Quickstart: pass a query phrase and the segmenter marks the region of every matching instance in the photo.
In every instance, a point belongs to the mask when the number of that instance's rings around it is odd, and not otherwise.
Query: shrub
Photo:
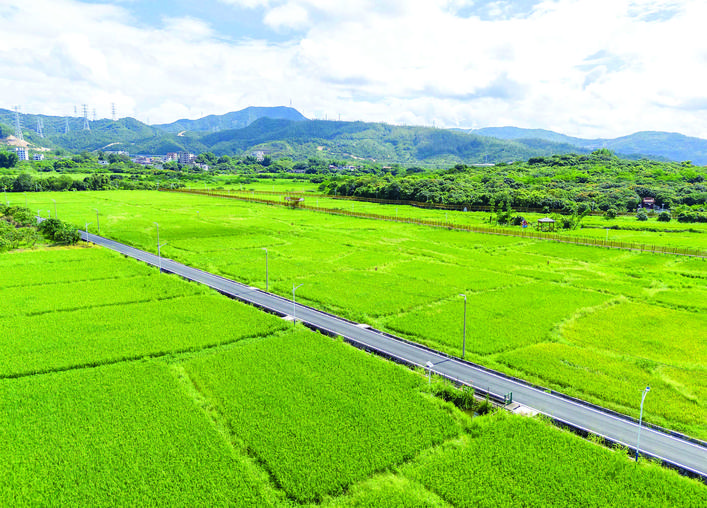
[[[611,219],[615,219],[617,215],[618,211],[615,207],[609,207],[604,214],[604,218],[608,220]]]
[[[473,410],[476,404],[474,396],[474,389],[468,386],[464,386],[460,388],[454,386],[447,382],[438,382],[433,384],[431,390],[434,395],[448,402],[452,403],[459,408],[463,410]]]
[[[52,218],[44,220],[39,226],[39,229],[45,237],[58,243],[76,244],[80,239],[80,234],[76,227],[64,223],[58,219]]]
[[[646,221],[648,220],[648,216],[646,212],[643,210],[639,210],[636,216],[637,220],[642,221]]]
[[[73,244],[77,243],[80,239],[80,234],[77,228],[74,227],[67,224],[62,224],[62,227],[55,233],[53,237],[54,241],[60,243]]]
[[[38,228],[41,233],[46,237],[53,240],[54,234],[62,227],[62,222],[58,219],[54,218],[50,218],[41,222]]]
[[[665,211],[662,211],[658,216],[657,220],[663,222],[670,222],[671,218],[671,216],[669,212]]]

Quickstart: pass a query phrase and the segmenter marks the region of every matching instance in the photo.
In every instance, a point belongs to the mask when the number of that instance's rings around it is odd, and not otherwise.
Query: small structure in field
[[[642,200],[642,206],[643,208],[652,210],[655,206],[655,198],[651,197],[644,197]]]
[[[538,219],[538,226],[541,231],[554,231],[556,221],[548,217]]]
[[[296,208],[300,206],[304,201],[304,197],[286,196],[284,197],[285,205],[291,208]]]

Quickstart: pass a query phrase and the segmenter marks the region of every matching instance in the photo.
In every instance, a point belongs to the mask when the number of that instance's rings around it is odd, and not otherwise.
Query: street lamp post
[[[293,288],[292,293],[293,299],[292,297],[293,303],[293,329],[296,323],[296,308],[295,293],[296,289],[297,289],[303,285],[304,284],[301,284],[295,287],[294,282],[293,284]]]
[[[465,357],[465,353],[466,331],[466,327],[467,305],[467,296],[464,294],[460,294],[464,299],[464,308],[463,329],[463,338],[462,357],[460,358],[464,359]]]
[[[650,386],[647,386],[644,390],[642,396],[640,408],[640,412],[639,421],[637,441],[635,460],[636,462],[638,461],[640,445],[640,440],[642,420],[643,408],[644,401],[647,394],[650,390]]]
[[[96,208],[92,209],[96,212],[97,226],[97,234],[101,235],[100,234],[100,226],[99,217],[99,213],[98,209],[94,209]]]
[[[433,363],[428,361],[427,363],[426,361],[426,366],[428,369],[428,385],[431,385],[431,372],[434,365]]]
[[[161,273],[162,269],[161,262],[161,247],[167,244],[167,242],[163,243],[165,244],[160,244],[159,235],[159,224],[155,222],[152,223],[156,225],[157,231],[157,237],[158,257],[158,265],[160,273]]]
[[[265,272],[266,278],[266,292],[269,291],[269,283],[268,264],[268,252],[267,248],[262,248],[265,252],[265,262],[266,274]]]
[[[86,238],[86,242],[88,242],[88,226],[90,223],[91,222],[86,222],[85,224]]]

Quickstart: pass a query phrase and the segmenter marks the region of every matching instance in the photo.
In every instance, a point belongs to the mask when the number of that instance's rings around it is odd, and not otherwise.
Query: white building
[[[191,164],[194,160],[196,157],[193,153],[183,152],[179,152],[178,157],[178,162],[181,164]]]
[[[27,148],[25,147],[17,147],[16,149],[16,153],[18,157],[19,161],[28,161],[29,159],[29,152]]]
[[[45,159],[44,154],[38,153],[37,153],[33,155],[33,160],[36,161],[42,161]]]

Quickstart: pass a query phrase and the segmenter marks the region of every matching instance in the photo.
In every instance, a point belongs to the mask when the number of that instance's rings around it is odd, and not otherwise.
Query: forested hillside
[[[605,148],[588,155],[573,154],[547,157],[534,157],[525,162],[497,165],[492,168],[458,165],[450,169],[422,175],[368,175],[354,178],[336,177],[323,184],[323,189],[332,194],[385,199],[478,206],[515,207],[575,211],[579,208],[604,211],[614,208],[618,211],[634,212],[645,197],[653,197],[657,208],[673,208],[681,206],[704,208],[707,203],[707,169],[687,163],[670,163],[646,160],[632,161],[618,158]]]
[[[678,161],[691,161],[701,165],[707,164],[707,140],[674,133],[649,131],[639,132],[613,139],[604,138],[594,139],[587,139],[572,137],[542,129],[524,129],[513,127],[502,127],[498,128],[484,128],[467,132],[471,132],[481,135],[522,142],[526,144],[532,140],[564,144],[570,147],[569,152],[579,149],[594,150],[601,148],[606,148],[624,156],[630,156],[634,155]]]
[[[308,120],[289,108],[249,108],[240,112],[192,121],[181,121],[162,126],[149,126],[131,118],[125,118],[115,121],[105,119],[90,122],[90,130],[84,130],[82,118],[68,118],[70,131],[66,132],[66,118],[34,115],[21,115],[24,137],[34,146],[65,149],[74,152],[108,150],[123,150],[133,154],[164,154],[168,152],[187,151],[195,153],[212,152],[218,155],[240,156],[255,151],[262,151],[274,158],[287,157],[297,160],[305,160],[309,158],[361,160],[379,163],[417,164],[441,167],[462,163],[509,162],[533,157],[567,152],[571,146],[533,140],[528,143],[496,139],[452,130],[419,127],[397,126],[379,123]],[[0,123],[7,125],[7,134],[13,132],[14,112],[0,109]],[[34,129],[40,118],[44,123],[44,137],[40,138]],[[222,130],[224,125],[246,123],[246,127]],[[265,114],[295,118],[272,118],[263,115],[252,122],[253,117]]]

